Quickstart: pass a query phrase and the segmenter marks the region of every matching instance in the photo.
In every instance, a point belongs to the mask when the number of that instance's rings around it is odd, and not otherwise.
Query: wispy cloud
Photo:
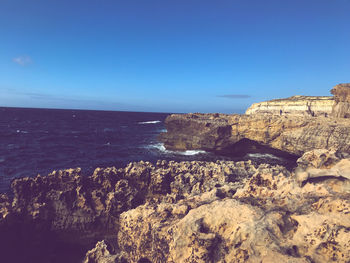
[[[119,101],[111,100],[100,98],[75,96],[52,94],[38,92],[22,91],[18,89],[12,87],[2,86],[0,83],[0,94],[5,94],[2,98],[0,95],[0,104],[11,106],[31,107],[54,108],[79,109],[91,109],[114,110],[127,110],[135,106],[133,105],[125,104]],[[15,104],[7,104],[3,97],[7,97],[11,99],[10,101],[17,103]]]
[[[32,61],[31,57],[24,55],[26,56],[20,56],[13,58],[13,62],[22,66],[24,66],[28,65],[32,63]]]
[[[217,97],[225,98],[234,99],[244,99],[253,97],[251,95],[243,94],[228,94],[226,95],[218,95]]]

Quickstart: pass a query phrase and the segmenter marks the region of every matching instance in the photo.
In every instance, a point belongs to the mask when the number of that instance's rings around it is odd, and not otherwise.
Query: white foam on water
[[[162,152],[170,154],[181,155],[191,156],[199,154],[204,154],[208,152],[201,150],[193,150],[179,151],[175,151],[167,150],[162,143],[156,143],[158,144],[153,144],[145,147],[148,148],[155,148]]]
[[[283,160],[283,159],[272,154],[264,153],[265,154],[259,153],[251,153],[246,155],[250,158],[266,158],[270,159]]]
[[[138,122],[138,124],[154,124],[162,122],[159,120],[155,120],[153,121],[148,121],[142,122]]]
[[[200,150],[187,150],[183,152],[179,152],[179,154],[184,155],[190,156],[193,155],[202,154],[206,153],[206,151]]]
[[[29,131],[21,130],[17,130],[16,132],[18,133],[27,134],[28,132]]]

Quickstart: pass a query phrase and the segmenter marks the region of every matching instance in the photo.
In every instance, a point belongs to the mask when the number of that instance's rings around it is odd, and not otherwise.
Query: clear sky
[[[0,106],[38,107],[173,112],[236,112],[244,109],[254,102],[296,95],[330,95],[329,90],[338,83],[350,82],[350,0],[83,0],[0,0]]]

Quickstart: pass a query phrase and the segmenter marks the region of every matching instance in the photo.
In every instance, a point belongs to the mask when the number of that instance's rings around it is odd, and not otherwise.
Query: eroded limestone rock
[[[214,118],[212,114],[174,114],[167,117],[166,122],[167,132],[161,134],[160,138],[164,143],[165,147],[172,150],[196,150],[200,149],[219,153],[242,152],[246,148],[250,146],[249,151],[253,150],[257,147],[254,143],[299,156],[308,151],[316,149],[331,149],[335,148],[341,152],[350,153],[350,119],[341,119],[318,117],[284,116],[254,114],[252,115],[225,115],[221,114]],[[244,141],[253,142],[249,144],[241,145]]]
[[[332,109],[332,116],[340,118],[350,118],[350,83],[347,83],[343,84],[339,84],[334,87],[331,91],[331,92],[334,96],[335,102]]]
[[[107,246],[104,241],[101,241],[96,244],[95,248],[92,249],[88,251],[83,262],[84,263],[115,263],[116,261],[117,256],[115,255],[111,255],[107,248]]]
[[[12,262],[22,262],[27,259],[37,262],[77,262],[84,252],[99,240],[105,239],[112,248],[117,249],[117,237],[119,226],[119,215],[123,212],[136,207],[146,202],[161,203],[164,199],[174,203],[188,196],[223,186],[222,195],[226,192],[232,196],[242,177],[252,176],[259,167],[254,166],[251,162],[219,162],[215,163],[199,162],[172,162],[160,161],[155,165],[143,161],[135,163],[131,163],[124,168],[97,168],[91,176],[84,176],[79,168],[53,172],[47,176],[37,176],[33,178],[16,179],[12,184],[13,194],[13,201],[5,195],[0,195],[0,233],[0,246],[3,257],[13,255]],[[14,253],[17,247],[26,248],[22,253]],[[181,207],[176,213],[181,213]],[[61,251],[56,251],[59,246]]]
[[[245,114],[251,115],[252,114],[282,115],[301,116],[310,116],[314,117],[319,116],[328,117],[332,113],[332,109],[334,102],[334,97],[324,96],[294,96],[289,98],[281,99],[276,99],[252,104],[246,111]]]
[[[348,154],[341,153],[335,150],[318,149],[305,153],[302,157],[297,160],[298,166],[295,173],[297,179],[300,184],[304,184],[309,181],[322,181],[330,187],[335,191],[344,192],[350,192],[350,155]]]
[[[1,232],[0,243],[2,257],[12,256],[11,262],[33,261],[38,262],[80,262],[86,252],[80,246],[67,250],[58,240],[75,244],[88,243],[89,250],[84,258],[85,263],[134,262],[301,262],[350,262],[350,194],[345,187],[334,187],[335,183],[344,184],[348,168],[342,169],[344,161],[349,161],[348,155],[330,150],[315,150],[304,155],[298,162],[300,166],[293,172],[282,166],[255,165],[251,162],[176,162],[159,161],[154,165],[147,162],[130,163],[126,168],[97,168],[92,176],[83,176],[80,169],[58,171],[44,177],[24,178],[13,182],[14,195],[13,200],[2,194],[0,201],[0,228]],[[323,180],[309,180],[317,177],[299,180],[302,172],[318,176]],[[340,176],[333,176],[331,185],[318,171],[324,174],[337,172]],[[21,253],[14,254],[20,247]],[[80,252],[74,255],[77,248]]]
[[[310,182],[300,185],[296,175],[278,167],[270,167],[266,169],[256,169],[255,174],[250,177],[243,179],[243,185],[237,189],[234,195],[221,192],[222,187],[189,195],[175,203],[164,200],[160,203],[148,203],[123,213],[120,218],[120,229],[118,237],[118,242],[121,248],[128,256],[129,262],[137,262],[142,259],[148,262],[348,262],[350,258],[349,250],[350,242],[350,233],[349,229],[350,213],[349,193],[342,191],[334,191],[325,181]],[[337,159],[332,166],[321,166],[317,169],[330,169],[344,159]],[[318,164],[325,163],[320,160],[312,160]],[[298,168],[303,169],[304,165]]]

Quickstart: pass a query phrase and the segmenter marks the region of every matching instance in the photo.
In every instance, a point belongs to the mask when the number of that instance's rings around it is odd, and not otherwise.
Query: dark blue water
[[[116,166],[120,167],[132,161],[142,160],[155,162],[159,159],[174,160],[178,161],[185,160],[215,160],[225,158],[208,153],[198,151],[174,152],[166,151],[156,138],[160,132],[165,131],[164,121],[168,114],[162,113],[148,113],[105,111],[66,110],[9,108],[0,108],[0,192],[8,191],[11,182],[15,177],[34,176],[38,174],[45,175],[54,170],[77,167],[81,167],[84,174],[90,175],[96,167]],[[247,159],[247,157],[236,157],[240,159]]]

